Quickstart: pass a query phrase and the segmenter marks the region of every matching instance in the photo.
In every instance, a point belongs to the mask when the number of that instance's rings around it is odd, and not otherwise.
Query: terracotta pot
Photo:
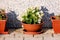
[[[38,24],[27,24],[23,23],[24,29],[28,31],[29,32],[35,32],[41,29],[43,24],[44,23]]]
[[[7,17],[7,15],[5,20],[0,20],[0,34],[8,34],[8,32],[4,30],[8,30],[6,28]],[[6,15],[6,14],[5,13],[5,15]]]
[[[60,20],[56,19],[56,17],[54,16],[52,17],[51,18],[52,24],[54,32],[56,33],[60,33]]]
[[[0,20],[0,32],[3,32],[5,30],[6,20]]]

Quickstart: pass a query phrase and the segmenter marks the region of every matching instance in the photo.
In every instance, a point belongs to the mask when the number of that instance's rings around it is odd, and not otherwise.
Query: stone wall
[[[51,22],[49,20],[50,14],[54,13],[56,15],[60,14],[60,0],[0,0],[0,8],[5,9],[6,9],[6,12],[15,11],[17,16],[18,21],[19,20],[22,20],[21,16],[23,15],[25,11],[28,7],[37,6],[41,9],[42,7],[42,11],[43,10],[45,14],[45,18],[42,20],[45,20],[46,23],[45,24],[44,27],[51,27]],[[46,11],[47,11],[47,12],[46,13]],[[48,22],[46,22],[46,21],[47,21]],[[49,24],[49,22],[50,22],[50,23]],[[47,24],[49,25],[46,25]]]

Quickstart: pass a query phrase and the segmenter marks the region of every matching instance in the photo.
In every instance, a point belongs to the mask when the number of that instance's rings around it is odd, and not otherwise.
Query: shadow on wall
[[[43,10],[44,15],[42,20],[44,21],[43,29],[44,27],[51,28],[52,28],[52,24],[50,18],[52,16],[54,16],[54,13],[50,13],[47,11],[49,11],[46,7],[42,6],[41,7],[42,12]]]
[[[17,17],[16,13],[13,11],[11,11],[7,13],[7,18],[8,16],[7,22],[7,26],[6,24],[7,28],[17,28],[15,29],[20,28],[22,27],[21,23],[22,22],[18,20]]]

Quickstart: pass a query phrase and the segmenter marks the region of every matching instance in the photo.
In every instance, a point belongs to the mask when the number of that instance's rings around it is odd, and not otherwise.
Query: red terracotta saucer
[[[4,31],[0,32],[0,34],[8,34],[8,28],[6,27]]]
[[[8,34],[8,32],[0,32],[0,34]]]
[[[37,32],[28,32],[24,30],[23,29],[25,35],[26,34],[33,34],[31,35],[40,34],[44,32],[41,30]]]

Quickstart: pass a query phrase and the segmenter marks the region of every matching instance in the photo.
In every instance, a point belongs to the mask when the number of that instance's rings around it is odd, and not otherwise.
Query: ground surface
[[[44,32],[41,34],[33,35],[25,34],[23,33],[23,29],[9,29],[9,34],[4,34],[6,35],[0,34],[0,40],[60,40],[60,34],[54,34],[54,33],[53,29],[44,29]]]

